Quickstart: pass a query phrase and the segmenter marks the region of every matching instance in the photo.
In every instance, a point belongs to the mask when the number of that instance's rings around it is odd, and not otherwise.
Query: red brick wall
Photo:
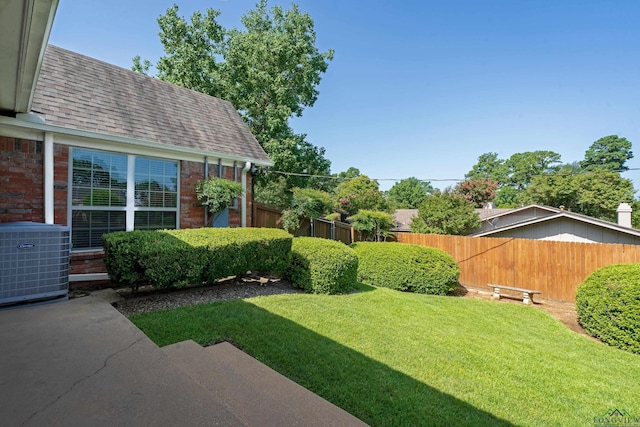
[[[181,163],[181,175],[180,179],[181,183],[180,194],[181,209],[180,228],[195,228],[202,227],[204,223],[204,208],[200,205],[195,193],[195,188],[197,183],[204,179],[204,163],[183,161]],[[241,227],[241,201],[237,204],[237,209],[229,209],[229,227]],[[247,205],[247,226],[251,225],[252,206],[251,201],[252,197],[251,188],[251,177],[249,173],[247,175],[247,196],[249,199]],[[231,166],[223,166],[223,172],[222,177],[226,179],[233,180],[234,176],[234,168]],[[218,172],[217,164],[210,164],[209,169],[210,176],[217,176]],[[238,165],[237,173],[238,183],[241,179],[242,166]]]
[[[43,180],[42,169],[43,159],[43,142],[0,136],[0,222],[31,221],[44,223],[43,200]]]
[[[55,224],[68,225],[67,222],[68,180],[69,147],[65,145],[54,144],[54,220]]]
[[[104,273],[108,272],[107,271],[103,260],[104,256],[104,252],[100,250],[98,251],[84,252],[72,253],[70,257],[70,274]]]
[[[200,181],[204,179],[204,162],[200,163],[187,161],[182,161],[180,168],[180,228],[196,228],[204,226],[204,208],[200,205],[195,192],[196,184]]]
[[[43,142],[0,136],[0,222],[28,221],[39,222],[44,222]],[[67,212],[68,146],[54,144],[54,220],[56,224],[67,225]]]

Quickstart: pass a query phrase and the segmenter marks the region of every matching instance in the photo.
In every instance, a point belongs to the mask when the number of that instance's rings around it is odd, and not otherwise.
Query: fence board
[[[310,218],[302,218],[300,221],[300,227],[294,232],[294,236],[308,236],[319,237],[328,239],[332,239],[332,226],[334,229],[333,236],[335,240],[348,244],[352,243],[352,227],[345,223],[322,220],[313,220],[313,228]],[[258,203],[253,203],[253,227],[276,228],[282,228],[281,223],[281,210],[270,206]]]
[[[591,273],[597,269],[611,264],[640,262],[640,246],[632,245],[566,242],[539,240],[431,235],[427,234],[396,233],[397,242],[437,247],[451,254],[461,267],[460,284],[484,288],[489,282],[526,288],[543,291],[542,298],[575,302],[575,293],[578,285]]]

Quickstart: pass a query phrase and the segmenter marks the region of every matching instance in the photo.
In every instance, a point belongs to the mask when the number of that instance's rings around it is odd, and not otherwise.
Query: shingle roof
[[[393,216],[397,226],[392,228],[392,231],[406,232],[410,231],[410,226],[414,217],[418,216],[418,209],[399,209],[394,212]]]
[[[270,164],[268,157],[239,115],[231,103],[63,49],[49,44],[44,57],[31,110],[44,118],[47,124],[84,131],[176,146],[249,160],[261,164]]]

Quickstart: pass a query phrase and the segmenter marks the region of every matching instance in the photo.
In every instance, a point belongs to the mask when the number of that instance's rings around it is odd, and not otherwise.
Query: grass
[[[542,310],[526,306],[478,300],[402,293],[388,289],[363,287],[363,292],[340,296],[293,294],[220,302],[132,316],[131,320],[160,346],[191,339],[204,345],[223,340],[230,341],[262,362],[373,426],[399,425],[593,425],[594,418],[610,408],[623,408],[635,416],[640,416],[640,357],[604,345],[574,333]]]

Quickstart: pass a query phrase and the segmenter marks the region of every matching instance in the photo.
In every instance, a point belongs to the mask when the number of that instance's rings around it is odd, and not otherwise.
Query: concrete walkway
[[[361,426],[365,424],[341,409],[285,378],[228,344],[204,348],[190,341],[160,349],[105,300],[96,295],[52,304],[0,311],[0,425],[5,426],[209,426],[217,425],[274,426],[290,425],[311,426]]]

